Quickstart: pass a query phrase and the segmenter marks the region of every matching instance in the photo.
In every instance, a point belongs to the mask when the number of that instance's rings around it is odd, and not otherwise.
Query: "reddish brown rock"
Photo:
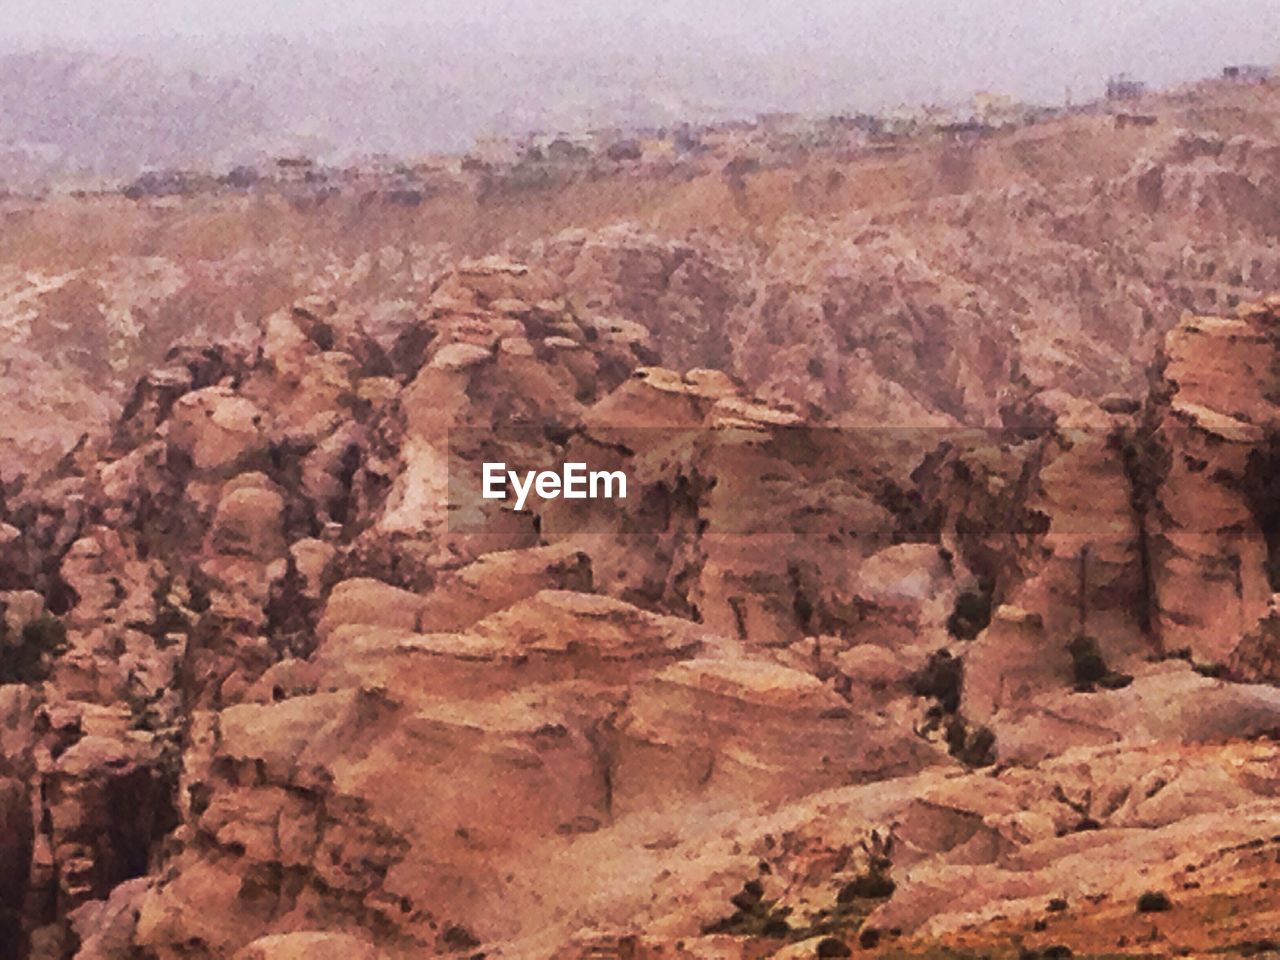
[[[1225,663],[1240,640],[1265,613],[1275,585],[1271,582],[1273,535],[1262,529],[1272,485],[1274,432],[1280,428],[1280,407],[1276,403],[1280,372],[1276,317],[1267,306],[1259,305],[1241,310],[1241,319],[1189,318],[1168,336],[1164,394],[1152,457],[1158,459],[1158,484],[1148,516],[1156,627],[1166,650],[1189,649],[1194,657],[1207,663]]]

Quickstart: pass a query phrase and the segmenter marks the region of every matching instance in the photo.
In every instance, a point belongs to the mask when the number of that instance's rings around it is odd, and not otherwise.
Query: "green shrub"
[[[990,622],[992,610],[992,598],[989,593],[972,590],[964,590],[957,597],[953,611],[949,617],[946,625],[949,633],[954,637],[961,640],[972,640],[987,627]]]
[[[1080,634],[1072,639],[1069,649],[1073,664],[1074,681],[1078,687],[1089,687],[1099,682],[1107,675],[1108,671],[1097,640],[1091,636]]]
[[[1147,891],[1140,896],[1137,902],[1137,912],[1142,913],[1164,912],[1170,910],[1172,905],[1167,895],[1158,891]]]
[[[730,902],[735,908],[734,913],[704,928],[706,933],[728,933],[733,935],[771,939],[785,939],[793,932],[788,921],[790,909],[777,907],[776,901],[765,899],[762,884],[757,880],[748,880],[741,891],[731,897]]]
[[[1102,654],[1098,641],[1090,635],[1078,634],[1071,642],[1068,649],[1072,659],[1074,680],[1077,690],[1091,692],[1097,687],[1113,690],[1129,686],[1133,680],[1132,675],[1122,673],[1109,669]]]
[[[841,904],[852,902],[859,899],[885,899],[892,896],[896,889],[896,883],[882,870],[873,868],[845,884],[838,893],[837,902]]]
[[[963,660],[953,656],[946,650],[939,650],[931,654],[925,666],[913,674],[911,680],[912,691],[918,696],[936,699],[944,714],[954,714],[959,708],[963,683]]]
[[[64,653],[67,647],[65,626],[56,618],[46,613],[25,625],[17,637],[0,636],[0,684],[16,683],[29,685],[43,682],[48,676],[52,660]]]

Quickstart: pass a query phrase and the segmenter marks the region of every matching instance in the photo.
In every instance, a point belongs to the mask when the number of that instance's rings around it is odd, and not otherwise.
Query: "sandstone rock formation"
[[[307,296],[261,295],[232,326],[193,333],[103,404],[122,414],[0,493],[0,960],[286,960],[311,957],[708,958],[983,955],[1023,956],[1263,954],[1280,923],[1276,868],[1280,830],[1280,487],[1280,301],[1243,298],[1280,281],[1272,248],[1273,146],[1181,133],[1144,144],[1091,175],[985,186],[975,157],[970,188],[845,212],[829,223],[781,218],[751,239],[620,226],[558,233],[500,254],[382,253],[307,264]],[[494,460],[524,469],[576,461],[627,474],[627,498],[579,502],[535,494],[524,507],[477,496],[477,469]],[[46,278],[29,297],[79,309],[100,287]],[[1233,298],[1243,300],[1228,318],[1176,312]],[[156,303],[187,282],[155,267]],[[738,202],[764,202],[744,180]],[[1149,228],[1118,223],[1137,209]]]
[[[999,943],[977,930],[1008,929],[1009,942],[1098,944],[1123,902],[1158,886],[1184,905],[1217,895],[1256,911],[1236,939],[1274,919],[1226,869],[1263,879],[1276,815],[1280,690],[1274,684],[1274,615],[1262,600],[1230,631],[1221,597],[1269,596],[1270,305],[1245,306],[1239,320],[1188,319],[1170,335],[1169,356],[1143,413],[1045,398],[1035,430],[940,434],[941,452],[832,425],[793,404],[763,401],[723,374],[640,367],[639,337],[592,339],[550,280],[511,262],[465,265],[433,296],[422,363],[333,417],[297,390],[314,369],[343,370],[346,384],[382,377],[357,356],[364,334],[335,322],[328,336],[357,353],[308,347],[303,313],[272,316],[266,330],[291,353],[223,354],[221,383],[149,377],[110,449],[7,504],[10,525],[38,559],[6,598],[6,644],[43,647],[5,687],[4,817],[9,855],[23,866],[4,888],[5,924],[17,957],[172,957],[475,954],[527,957],[652,950],[678,939],[690,957],[849,944]],[[455,527],[449,460],[597,457],[608,453],[636,484],[628,500],[575,511],[561,501],[490,505]],[[1223,536],[1252,546],[1237,581],[1216,576]],[[1161,934],[1193,950],[1218,934],[1188,921]],[[1063,920],[1042,920],[1048,901],[1068,903]],[[1224,879],[1187,886],[1189,869]],[[557,430],[529,429],[554,412]]]
[[[1170,334],[1164,371],[1165,395],[1155,412],[1157,490],[1149,514],[1156,624],[1166,649],[1188,648],[1199,661],[1225,663],[1244,634],[1263,616],[1276,586],[1274,523],[1277,431],[1280,427],[1280,328],[1277,323],[1280,301],[1242,306],[1238,318],[1189,318]]]

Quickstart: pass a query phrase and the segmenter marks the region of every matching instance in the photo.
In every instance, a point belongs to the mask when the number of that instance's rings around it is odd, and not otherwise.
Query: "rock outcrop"
[[[464,260],[421,249],[307,263],[304,296],[247,288],[240,319],[146,358],[155,365],[113,395],[122,410],[42,471],[0,488],[0,960],[289,960],[296,957],[735,958],[972,953],[1034,957],[1262,950],[1274,931],[1280,771],[1280,300],[1243,300],[1280,279],[1271,238],[1274,146],[1180,134],[1091,177],[985,186],[974,163],[973,185],[814,218],[780,216],[750,238],[704,229],[679,238],[630,226],[574,231]],[[577,462],[626,475],[627,496],[575,502],[537,490],[523,506],[477,494],[483,463],[524,470]],[[64,312],[98,303],[99,287],[46,276],[29,298]],[[156,268],[155,303],[207,288]],[[731,186],[740,213],[766,198],[743,177]],[[1242,299],[1232,317],[1175,314]],[[1176,221],[1186,243],[1159,234]],[[1149,226],[1118,223],[1140,209]]]
[[[1225,665],[1243,636],[1254,631],[1277,587],[1276,482],[1280,433],[1280,300],[1242,306],[1236,318],[1190,317],[1170,333],[1159,398],[1154,410],[1153,441],[1144,455],[1151,463],[1153,493],[1147,515],[1155,629],[1166,651],[1185,650],[1205,664]]]

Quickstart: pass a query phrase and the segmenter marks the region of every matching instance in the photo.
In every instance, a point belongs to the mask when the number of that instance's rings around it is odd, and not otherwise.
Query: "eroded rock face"
[[[1146,455],[1155,462],[1156,484],[1148,519],[1155,627],[1166,650],[1188,649],[1198,661],[1225,664],[1242,638],[1265,614],[1276,585],[1275,458],[1280,414],[1280,301],[1243,305],[1237,318],[1190,318],[1169,335],[1161,399],[1155,409],[1154,440]]]
[[[162,955],[178,955],[191,908],[210,899],[208,878],[228,893],[215,917],[233,914],[241,876],[260,871],[265,879],[283,867],[301,882],[285,899],[263,889],[264,923],[308,908],[346,917],[357,927],[380,916],[412,941],[433,945],[456,924],[487,940],[515,934],[537,900],[540,881],[516,868],[542,844],[607,827],[614,815],[609,756],[599,731],[615,708],[625,680],[654,670],[699,646],[686,627],[589,594],[541,594],[481,623],[468,635],[416,634],[374,627],[342,628],[319,650],[307,693],[229,708],[211,720],[210,749],[203,773],[188,768],[188,788],[212,799],[197,817],[178,881],[160,887],[151,902],[155,920],[139,935]],[[242,943],[243,926],[202,929],[204,939],[228,950]],[[292,821],[286,829],[277,807],[289,795]]]
[[[1235,679],[1280,685],[1280,617],[1278,609],[1280,602],[1274,595],[1268,605],[1267,612],[1250,631],[1246,633],[1234,649],[1228,662],[1229,674]]]
[[[118,884],[148,872],[154,842],[173,827],[172,784],[163,782],[163,770],[149,762],[146,750],[137,750],[132,757],[119,739],[88,734],[61,754],[43,779],[43,804],[49,818],[49,840],[57,870],[57,912],[68,912],[85,901],[104,897]]]
[[[0,930],[22,960],[474,956],[802,956],[849,947],[1005,946],[975,930],[1050,947],[1044,904],[1065,899],[1072,936],[1100,951],[1121,907],[1156,886],[1188,905],[1226,902],[1245,916],[1232,936],[1261,935],[1276,914],[1260,895],[1277,831],[1275,562],[1276,304],[1246,305],[1235,319],[1189,318],[1172,332],[1149,399],[1087,400],[1026,383],[994,400],[985,385],[1013,375],[1014,341],[974,342],[938,364],[886,342],[847,358],[833,345],[936,294],[887,299],[833,261],[830,305],[779,288],[746,293],[686,245],[655,246],[629,233],[618,242],[564,236],[532,257],[467,260],[443,272],[411,317],[374,318],[319,300],[272,312],[239,342],[194,352],[143,379],[109,445],[86,445],[45,480],[2,500],[4,682],[0,686],[0,853],[20,867],[0,878]],[[459,470],[490,460],[534,466],[576,460],[628,474],[628,497],[582,505],[533,496],[525,508],[458,495]],[[727,371],[705,368],[730,329],[735,351],[770,335],[749,317],[757,293],[815,321],[802,331],[842,364],[797,391],[797,344],[778,349],[776,371],[745,353]],[[980,330],[981,299],[953,315],[916,309],[912,338]],[[1218,928],[1193,922],[1168,931],[1170,949],[1199,949]],[[868,374],[865,402],[824,414],[859,371]],[[896,391],[879,372],[888,354],[902,367]],[[957,429],[963,410],[1000,425]],[[867,423],[895,411],[913,424]],[[858,256],[890,257],[888,239]]]

